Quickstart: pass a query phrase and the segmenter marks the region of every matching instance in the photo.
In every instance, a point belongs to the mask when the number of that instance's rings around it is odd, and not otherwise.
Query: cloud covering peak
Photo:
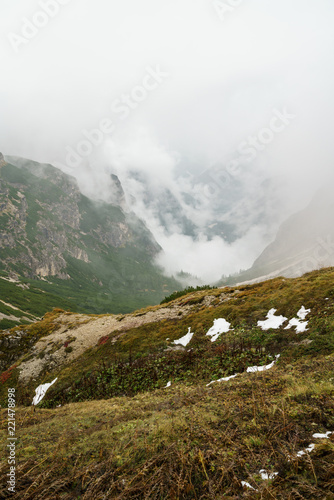
[[[332,174],[333,145],[332,136],[334,115],[332,91],[333,86],[334,6],[329,0],[268,2],[261,0],[234,3],[203,0],[181,0],[167,3],[161,0],[125,0],[121,2],[100,0],[98,6],[88,0],[17,0],[2,0],[0,23],[2,35],[0,46],[2,70],[0,97],[0,127],[1,149],[5,155],[15,155],[52,163],[77,177],[84,192],[95,198],[111,199],[111,172],[120,178],[129,207],[144,219],[165,251],[158,260],[171,273],[183,270],[208,281],[249,266],[274,235],[279,224],[287,215],[307,204],[313,194]]]

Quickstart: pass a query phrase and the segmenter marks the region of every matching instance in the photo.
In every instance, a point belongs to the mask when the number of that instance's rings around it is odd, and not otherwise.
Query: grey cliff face
[[[22,266],[24,275],[29,278],[55,276],[61,279],[68,279],[67,263],[68,257],[90,264],[89,247],[104,253],[108,252],[107,248],[123,248],[129,245],[141,246],[149,255],[154,255],[159,249],[144,224],[133,220],[133,214],[125,215],[119,205],[125,203],[124,191],[117,176],[112,176],[118,205],[98,204],[86,198],[81,194],[75,179],[53,167],[19,159],[11,159],[16,165],[7,170],[3,170],[0,179],[0,247],[3,251],[2,260],[9,272],[17,266]]]
[[[6,165],[6,162],[2,153],[0,151],[0,168]]]

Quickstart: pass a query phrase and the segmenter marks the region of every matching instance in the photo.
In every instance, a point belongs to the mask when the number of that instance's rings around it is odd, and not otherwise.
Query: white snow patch
[[[275,356],[275,360],[273,360],[270,364],[263,366],[257,366],[249,367],[247,368],[247,372],[251,373],[260,372],[267,370],[268,370],[274,366],[280,356],[280,354],[279,354]],[[211,381],[210,383],[206,384],[207,387],[216,382],[228,381],[231,379],[235,378],[235,377],[240,374],[234,374],[234,375]]]
[[[294,318],[290,320],[288,325],[284,328],[286,329],[290,329],[290,328],[295,326],[296,328],[296,333],[302,333],[306,331],[307,329],[308,321],[303,322],[296,318]]]
[[[35,397],[33,398],[32,405],[37,405],[44,397],[46,393],[50,386],[51,386],[56,382],[57,378],[56,378],[50,383],[42,384],[35,389]]]
[[[318,439],[328,439],[331,434],[334,432],[328,431],[325,433],[316,433],[312,435],[313,438]],[[312,443],[304,450],[298,452],[297,455],[299,457],[304,455],[308,452],[309,453],[313,451],[315,447],[315,444]]]
[[[171,382],[170,380],[164,388],[167,388],[171,386]]]
[[[310,444],[309,447],[304,450],[301,451],[297,453],[298,458],[299,457],[305,455],[307,451],[308,453],[312,452],[315,447],[315,444]]]
[[[277,360],[280,356],[280,354],[278,354],[277,356],[276,354],[276,359],[271,363],[267,365],[263,366],[257,366],[249,367],[247,368],[247,372],[251,373],[265,371],[271,369],[277,361]]]
[[[277,310],[276,309],[272,309],[268,312],[267,317],[267,319],[263,321],[258,321],[257,326],[261,327],[263,331],[264,330],[267,330],[271,328],[276,329],[278,329],[287,319],[287,318],[281,315],[282,316],[275,316],[275,314]]]
[[[311,309],[305,309],[305,308],[303,305],[300,310],[299,310],[297,314],[298,318],[302,319],[300,320],[305,320],[306,316],[311,312]]]
[[[328,431],[324,434],[318,433],[313,434],[313,436],[312,437],[316,439],[328,439],[329,437],[332,433],[333,432]]]
[[[194,334],[195,333],[191,333],[190,328],[189,326],[188,331],[188,332],[186,335],[179,339],[174,341],[173,343],[176,345],[179,344],[183,345],[184,347],[188,345],[192,338]]]
[[[278,472],[270,473],[268,473],[263,469],[259,471],[259,472],[261,476],[262,480],[271,480],[275,478],[278,474]]]
[[[297,314],[298,318],[294,318],[290,320],[288,325],[284,328],[286,329],[290,329],[292,327],[296,327],[296,333],[302,333],[306,331],[307,329],[308,321],[303,321],[301,320],[305,320],[306,316],[312,311],[310,309],[306,309],[303,305],[300,310],[299,310]]]
[[[234,375],[223,378],[216,380],[211,381],[210,383],[206,384],[206,386],[210,386],[212,384],[216,382],[229,381],[229,380],[234,378],[239,374],[234,374]]]
[[[254,490],[256,489],[252,487],[249,483],[245,481],[241,481],[242,486],[246,487],[255,491],[256,491],[258,490]]]
[[[206,334],[206,335],[211,337],[211,341],[214,342],[216,341],[221,333],[226,333],[230,331],[230,326],[231,324],[224,319],[223,318],[219,318],[214,320],[214,324],[213,325]]]

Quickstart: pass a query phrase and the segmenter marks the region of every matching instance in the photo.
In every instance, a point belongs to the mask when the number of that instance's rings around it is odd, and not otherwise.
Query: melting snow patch
[[[263,366],[257,366],[249,367],[247,368],[247,372],[251,373],[255,372],[259,372],[267,370],[272,368],[277,361],[277,360],[280,356],[280,354],[278,354],[277,356],[276,354],[276,359],[271,363],[267,365]]]
[[[299,310],[297,314],[298,318],[294,318],[290,320],[288,325],[284,328],[286,329],[290,329],[290,328],[295,326],[296,328],[296,332],[298,333],[302,333],[306,331],[307,329],[308,321],[303,321],[310,312],[312,310],[308,309],[306,309],[303,305],[300,310]]]
[[[293,318],[293,319],[289,321],[289,323],[285,328],[285,329],[289,329],[294,326],[296,327],[296,332],[298,333],[302,333],[306,331],[307,329],[308,321],[303,322],[296,318]]]
[[[305,308],[303,305],[300,310],[299,310],[297,314],[298,318],[302,319],[300,320],[305,320],[306,316],[311,312],[311,309],[305,309]]]
[[[46,393],[50,386],[51,386],[56,382],[57,378],[56,378],[50,383],[43,384],[36,388],[35,391],[35,397],[33,398],[32,405],[37,405],[44,397]]]
[[[304,450],[301,451],[297,453],[298,458],[299,457],[305,455],[307,451],[308,453],[312,452],[315,447],[315,444],[310,444],[309,447]]]
[[[194,334],[190,332],[190,328],[189,326],[188,332],[185,336],[173,342],[175,345],[180,344],[184,346],[187,346],[191,340]]]
[[[206,386],[210,386],[212,384],[216,382],[229,381],[229,380],[234,378],[239,374],[234,374],[234,375],[223,378],[216,380],[214,380],[207,384]]]
[[[275,314],[277,310],[276,309],[272,309],[268,312],[267,317],[267,319],[263,321],[258,321],[258,326],[262,328],[262,330],[267,330],[271,328],[276,329],[278,329],[287,319],[287,318],[281,315],[282,316],[275,316]]]
[[[257,366],[249,367],[247,368],[247,372],[251,373],[264,371],[269,369],[272,368],[277,361],[281,354],[277,354],[275,358],[277,358],[269,364],[264,366]],[[216,382],[228,381],[229,380],[234,378],[239,374],[234,374],[234,375],[216,380],[211,381],[210,383],[206,384],[207,387]]]
[[[328,431],[325,433],[316,433],[312,435],[313,438],[318,439],[328,439],[331,434],[334,432]],[[297,453],[297,457],[303,456],[304,455],[308,452],[309,453],[313,451],[315,447],[315,444],[310,444],[309,447],[304,450],[300,451]]]
[[[249,483],[245,481],[241,481],[242,486],[246,487],[255,491],[256,491],[258,490],[254,490],[256,489],[252,487]]]
[[[170,380],[164,388],[169,388],[171,386],[171,382]]]
[[[212,342],[216,341],[221,333],[226,333],[230,331],[230,326],[231,324],[224,319],[223,318],[219,318],[214,320],[214,324],[213,325],[209,330],[206,335],[211,337]]]
[[[275,478],[278,474],[278,472],[270,473],[269,474],[263,469],[259,471],[259,472],[261,476],[262,480],[271,480]]]
[[[313,436],[312,437],[316,439],[328,439],[329,437],[329,436],[333,433],[329,431],[324,434],[318,433],[313,434]]]

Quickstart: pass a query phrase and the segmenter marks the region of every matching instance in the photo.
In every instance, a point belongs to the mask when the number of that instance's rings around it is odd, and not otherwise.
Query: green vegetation
[[[160,303],[161,304],[167,303],[172,301],[180,297],[188,294],[195,291],[206,290],[214,289],[215,288],[208,285],[204,285],[202,286],[193,287],[191,286],[187,287],[183,290],[174,292],[168,296],[163,299]]]
[[[17,325],[16,321],[14,321],[6,319],[2,319],[0,322],[0,329],[4,330],[5,329],[10,329],[16,326]]]
[[[94,399],[102,399],[124,395],[132,396],[138,393],[156,389],[165,386],[168,381],[183,382],[188,385],[201,381],[203,383],[231,375],[237,372],[242,373],[249,366],[268,364],[272,361],[273,357],[265,348],[242,337],[237,341],[231,339],[214,345],[207,339],[200,339],[196,342],[192,342],[192,349],[188,351],[167,351],[154,354],[141,355],[137,352],[136,359],[132,359],[132,351],[127,359],[119,360],[110,361],[100,352],[98,356],[103,359],[98,367],[96,363],[96,357],[93,366],[88,362],[92,360],[92,351],[88,355],[90,359],[85,359],[85,370],[82,370],[82,360],[74,365],[77,371],[75,377],[69,387],[63,385],[66,379],[68,384],[68,372],[65,380],[62,376],[56,388],[51,391],[40,406],[47,408],[70,402],[82,401]],[[111,351],[109,342],[106,338],[99,350],[105,353]],[[29,404],[30,400],[20,400],[21,403]]]
[[[125,216],[121,209],[115,206],[110,206],[109,204],[101,202],[97,204],[91,200],[84,196],[82,196],[78,204],[79,208],[81,214],[83,214],[81,221],[81,227],[82,231],[89,233],[95,228],[102,224],[105,227],[109,225],[112,220],[113,223],[118,222],[125,222]]]
[[[59,307],[66,309],[76,310],[75,304],[74,300],[69,300],[53,293],[51,293],[52,289],[51,285],[39,280],[22,280],[20,283],[26,286],[26,288],[21,288],[15,283],[8,282],[0,277],[0,297],[8,303],[20,310],[6,308],[6,306],[0,302],[0,313],[13,315],[20,318],[26,316],[31,319],[35,316],[40,317],[54,307]],[[44,289],[46,283],[49,294]],[[56,285],[52,291],[57,291]]]

